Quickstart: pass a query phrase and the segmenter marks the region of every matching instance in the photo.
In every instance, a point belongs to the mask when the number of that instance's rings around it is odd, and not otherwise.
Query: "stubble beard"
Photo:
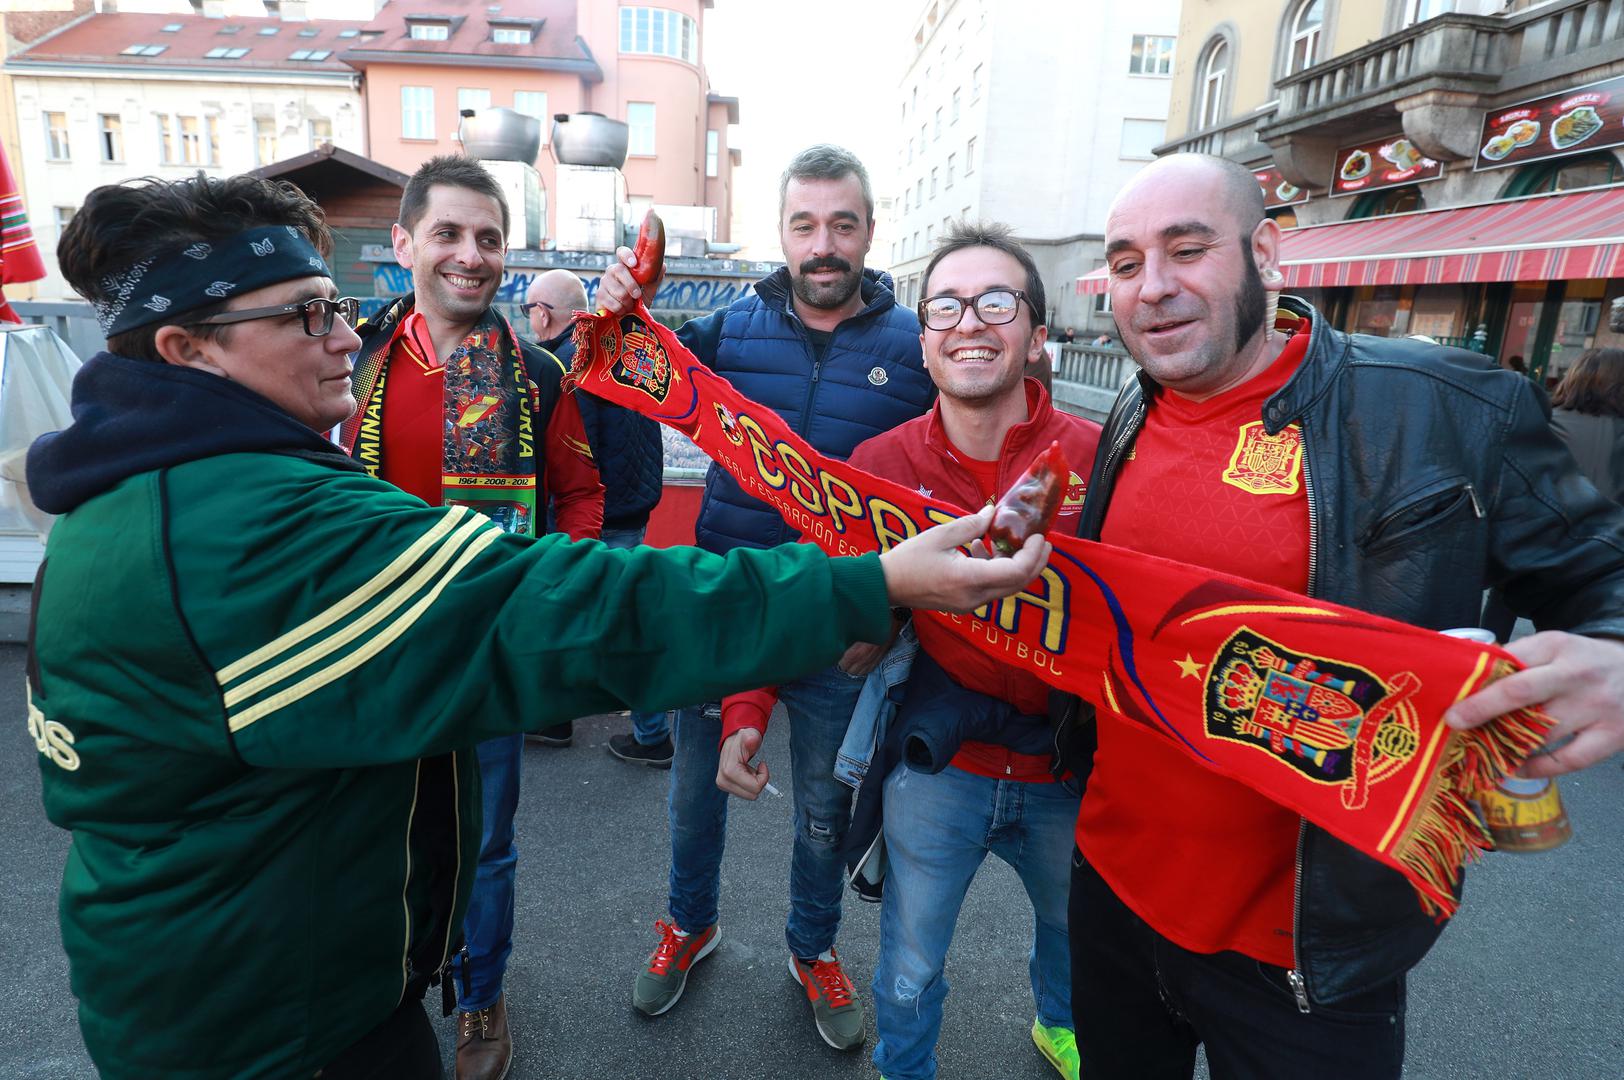
[[[797,298],[806,305],[821,310],[836,310],[847,304],[860,288],[862,270],[856,267],[848,275],[828,284],[817,284],[804,275],[792,276],[792,289]]]

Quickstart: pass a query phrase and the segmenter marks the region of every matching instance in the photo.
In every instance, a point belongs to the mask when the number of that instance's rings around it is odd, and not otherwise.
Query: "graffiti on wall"
[[[650,307],[651,311],[708,311],[727,306],[744,295],[753,284],[753,280],[736,277],[698,277],[672,276],[663,281]],[[494,303],[516,305],[522,302],[529,287],[545,268],[512,268],[505,272]],[[396,265],[374,265],[373,282],[375,296],[392,297],[412,291],[410,271]],[[601,274],[583,275],[582,279],[590,307],[601,279]]]

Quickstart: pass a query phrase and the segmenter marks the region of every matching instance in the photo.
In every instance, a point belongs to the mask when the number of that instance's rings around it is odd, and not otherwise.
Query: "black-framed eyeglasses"
[[[360,300],[353,297],[342,297],[335,299],[319,297],[279,306],[228,311],[193,321],[191,325],[224,325],[297,314],[302,315],[304,331],[307,336],[323,337],[329,334],[333,327],[335,315],[343,318],[346,323],[353,326],[359,317]]]
[[[940,295],[926,298],[918,304],[918,315],[922,324],[931,330],[948,331],[959,325],[967,308],[972,306],[981,322],[987,325],[1007,324],[1016,318],[1021,300],[1031,302],[1023,289],[996,288],[985,291],[969,300],[954,295]]]
[[[527,318],[536,307],[544,307],[550,312],[556,311],[555,307],[547,302],[538,300],[519,304],[519,310]]]

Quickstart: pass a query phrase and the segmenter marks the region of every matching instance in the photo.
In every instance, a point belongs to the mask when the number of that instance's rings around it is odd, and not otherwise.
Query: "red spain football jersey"
[[[1187,949],[1204,953],[1231,950],[1280,966],[1293,967],[1292,918],[1297,815],[1244,786],[1208,770],[1160,735],[1103,708],[1099,720],[1099,748],[1077,825],[1078,847],[1122,900],[1160,933]],[[1305,325],[1264,373],[1215,398],[1197,403],[1166,391],[1158,395],[1118,479],[1103,528],[1102,541],[1302,592],[1308,587],[1308,515],[1301,431],[1293,424],[1271,437],[1261,423],[1263,404],[1296,372],[1310,336]],[[1179,677],[1205,678],[1206,669],[1191,656],[1180,668]]]

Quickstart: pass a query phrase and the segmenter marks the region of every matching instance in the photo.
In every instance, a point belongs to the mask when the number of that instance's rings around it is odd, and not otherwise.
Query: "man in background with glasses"
[[[585,392],[571,395],[578,406],[604,490],[602,541],[612,548],[634,548],[643,542],[650,515],[661,498],[663,481],[663,443],[658,422]],[[574,357],[571,314],[588,306],[586,288],[578,276],[565,269],[552,269],[537,276],[528,287],[521,307],[538,347],[554,356],[567,371]],[[631,713],[632,732],[612,735],[608,743],[609,752],[624,761],[668,769],[673,751],[667,712]],[[568,745],[573,738],[573,720],[535,733],[532,737],[549,745]]]
[[[1078,1059],[1073,1030],[1067,912],[1072,838],[1081,784],[1058,762],[1049,718],[1050,690],[1038,677],[1002,664],[930,618],[914,619],[919,645],[905,695],[865,777],[848,852],[863,852],[879,816],[888,866],[883,885],[879,952],[873,982],[877,1037],[872,1060],[887,1080],[934,1080],[936,1047],[948,988],[943,968],[964,897],[988,852],[1016,870],[1032,903],[1036,929],[1028,963],[1036,1012],[1030,1033],[1038,1049],[1063,1077],[1078,1080]],[[1053,533],[1075,534],[1100,425],[1055,409],[1034,371],[1047,366],[1044,285],[1031,255],[1002,227],[958,224],[945,235],[925,270],[919,309],[925,364],[940,395],[930,413],[859,445],[849,464],[970,510],[1004,494],[1051,443],[1058,441],[1071,470]],[[946,762],[929,771],[901,762],[900,748],[909,732],[928,732]],[[734,774],[739,793],[754,798],[749,775]],[[963,736],[954,753],[950,732]]]
[[[859,442],[925,412],[932,390],[919,355],[917,318],[895,302],[890,275],[864,267],[874,231],[872,191],[864,165],[845,149],[819,144],[796,155],[780,178],[780,235],[786,266],[763,279],[731,306],[680,327],[678,337],[691,352],[751,399],[773,409],[818,451],[843,460]],[[839,850],[850,821],[851,791],[833,776],[835,760],[864,679],[885,652],[886,642],[854,644],[836,666],[778,688],[789,719],[795,827],[789,872],[788,968],[824,1042],[839,1049],[855,1049],[865,1040],[864,1012],[834,950],[846,875]],[[647,1015],[661,1015],[677,1004],[693,966],[718,944],[720,876],[728,797],[716,784],[720,759],[747,763],[762,744],[760,727],[743,728],[718,749],[723,733],[718,703],[678,709],[670,799],[672,854],[668,901],[670,919],[655,924],[661,937],[634,982],[633,1005]],[[799,538],[773,508],[748,494],[721,468],[712,464],[696,526],[697,544],[713,552],[770,546]],[[643,293],[630,274],[631,252],[623,248],[600,282],[595,302],[609,312],[622,313]]]
[[[599,537],[604,496],[574,396],[561,393],[559,381],[565,369],[554,356],[524,343],[491,305],[503,275],[509,214],[501,189],[483,166],[469,159],[448,156],[429,159],[407,182],[392,235],[396,260],[412,273],[414,293],[391,302],[377,320],[359,328],[363,342],[355,357],[354,391],[358,409],[342,431],[342,443],[369,472],[434,505],[464,505],[486,514],[506,531],[529,536],[545,533],[550,499],[557,530],[575,539]],[[505,1075],[513,1056],[502,985],[512,937],[516,860],[514,818],[519,794],[523,737],[515,733],[478,746],[484,829],[464,948],[455,965],[460,1008],[456,1075],[459,1080],[487,1080]],[[447,677],[454,678],[455,643],[448,644]]]

